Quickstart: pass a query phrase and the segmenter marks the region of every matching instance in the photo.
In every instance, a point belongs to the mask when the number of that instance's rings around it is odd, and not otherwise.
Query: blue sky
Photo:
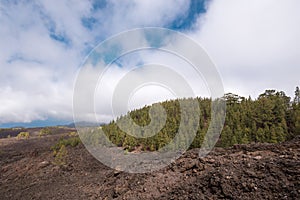
[[[49,0],[41,1],[0,1],[0,52],[0,127],[13,126],[20,123],[50,122],[72,122],[72,99],[73,85],[79,68],[87,54],[100,42],[116,34],[133,28],[152,27],[164,27],[179,31],[186,34],[203,46],[216,64],[223,81],[225,92],[232,92],[246,96],[250,95],[255,98],[267,88],[274,88],[286,91],[291,97],[296,86],[300,84],[299,76],[300,72],[300,12],[300,0],[288,0],[282,1],[268,0],[264,1],[256,0],[249,1],[245,0],[164,0],[129,0],[119,1],[115,0],[85,1],[66,0],[55,2]],[[151,55],[153,59],[162,58],[158,55]],[[112,75],[111,80],[116,78]]]

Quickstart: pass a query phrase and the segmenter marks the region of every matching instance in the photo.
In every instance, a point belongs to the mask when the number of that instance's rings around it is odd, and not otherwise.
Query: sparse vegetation
[[[128,155],[129,152],[127,148],[126,150],[125,148],[124,155]]]
[[[23,139],[21,138],[28,139],[30,137],[30,133],[28,132],[21,132],[17,135],[17,139]]]
[[[58,150],[59,151],[54,151],[54,157],[55,155],[54,164],[57,165],[61,166],[66,164],[67,151],[66,146],[62,144]]]
[[[47,128],[42,128],[44,129],[40,130],[39,135],[39,137],[52,134],[52,132],[50,128],[49,127],[45,127]]]
[[[61,136],[68,140],[67,132],[71,129],[67,129],[56,135],[52,135],[38,139],[21,140],[17,146],[14,140],[7,140],[3,139],[0,143],[0,153],[1,173],[0,184],[6,187],[0,187],[1,199],[84,199],[97,199],[101,198],[114,199],[134,199],[138,197],[142,199],[177,199],[181,196],[185,199],[211,198],[216,199],[239,199],[246,197],[245,199],[299,199],[299,178],[300,174],[299,167],[299,158],[300,138],[298,137],[291,141],[280,144],[259,144],[237,145],[233,148],[227,149],[218,148],[206,157],[199,157],[199,150],[188,151],[179,158],[173,160],[171,165],[155,172],[140,174],[121,172],[125,169],[120,161],[126,161],[127,157],[135,156],[139,152],[140,146],[136,149],[134,154],[125,149],[123,155],[110,158],[118,160],[119,165],[112,165],[112,169],[93,158],[85,148],[81,145],[74,148],[61,145],[54,155],[50,149]],[[143,164],[143,160],[135,160],[131,166],[138,167]],[[151,168],[158,162],[146,161]],[[89,188],[86,190],[74,191],[74,187],[79,188]],[[31,133],[38,129],[25,129]],[[97,181],[105,178],[98,187]],[[132,183],[138,183],[138,187],[132,187]]]
[[[63,146],[67,147],[68,146],[74,147],[81,143],[81,141],[79,137],[70,137],[72,138],[65,139],[61,138],[54,146],[53,145],[51,149],[55,152],[57,151]]]
[[[53,156],[55,157],[54,164],[59,165],[65,165],[66,163],[67,150],[66,147],[69,146],[74,147],[81,143],[81,141],[79,137],[71,137],[67,139],[65,139],[61,138],[55,145],[51,147],[51,149],[53,152]]]
[[[68,135],[71,137],[73,137],[78,136],[77,132],[73,131],[72,133],[71,131]]]

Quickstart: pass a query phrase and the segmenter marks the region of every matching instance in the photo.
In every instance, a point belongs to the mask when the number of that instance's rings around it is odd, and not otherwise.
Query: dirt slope
[[[0,199],[132,199],[300,199],[300,137],[292,141],[277,145],[269,144],[239,145],[229,149],[216,149],[205,158],[199,159],[197,149],[189,151],[182,157],[168,167],[157,172],[146,174],[130,174],[113,170],[103,165],[92,157],[82,145],[67,148],[67,166],[58,166],[52,163],[54,159],[50,148],[63,134],[57,134],[40,138],[34,137],[27,140],[18,140],[14,138],[0,139]]]

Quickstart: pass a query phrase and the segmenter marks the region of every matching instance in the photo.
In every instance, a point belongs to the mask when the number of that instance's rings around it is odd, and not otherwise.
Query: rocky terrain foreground
[[[6,138],[0,139],[0,199],[120,199],[300,199],[300,138],[280,144],[267,144],[237,145],[228,149],[215,148],[206,158],[199,158],[197,149],[190,150],[174,163],[167,167],[156,172],[145,174],[131,174],[110,169],[91,156],[82,144],[75,147],[67,147],[66,165],[60,165],[54,164],[53,152],[51,148],[64,133],[40,137],[34,136],[27,139]]]

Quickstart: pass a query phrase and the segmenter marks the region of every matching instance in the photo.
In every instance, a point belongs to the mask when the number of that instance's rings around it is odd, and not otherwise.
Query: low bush
[[[23,139],[21,138],[28,139],[30,136],[29,132],[21,132],[17,135],[17,139]]]
[[[52,133],[51,129],[47,127],[48,128],[42,128],[44,129],[40,130],[39,135],[39,137],[46,135],[48,135],[52,134]]]
[[[51,148],[54,152],[57,151],[63,146],[67,147],[68,146],[74,147],[81,143],[81,141],[79,137],[70,137],[72,138],[64,139],[62,138],[53,146]]]
[[[73,131],[72,133],[71,131],[68,135],[71,137],[73,137],[78,136],[77,132]]]
[[[66,147],[69,146],[74,147],[81,143],[81,141],[79,137],[72,137],[67,139],[61,138],[53,147],[52,145],[51,149],[53,152],[53,156],[55,157],[54,164],[59,166],[67,164],[66,163],[67,151]]]
[[[65,146],[66,145],[61,145],[59,149],[56,151],[55,152],[54,157],[55,155],[54,164],[57,165],[61,166],[66,164],[67,150]]]

